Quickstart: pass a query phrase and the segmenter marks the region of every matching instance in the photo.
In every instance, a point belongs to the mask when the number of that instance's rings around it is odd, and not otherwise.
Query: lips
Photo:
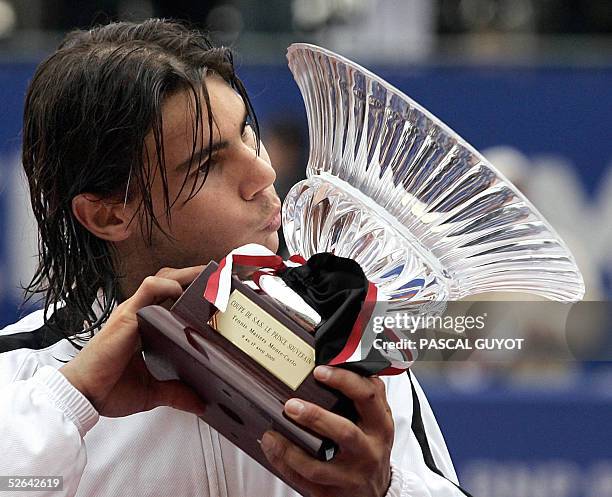
[[[271,215],[266,222],[266,223],[262,229],[264,231],[271,232],[278,231],[281,226],[281,207],[276,207]]]

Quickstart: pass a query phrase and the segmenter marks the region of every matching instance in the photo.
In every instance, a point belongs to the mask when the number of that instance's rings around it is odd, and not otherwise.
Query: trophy
[[[533,293],[557,301],[579,301],[584,293],[584,283],[572,254],[556,232],[524,195],[471,146],[441,121],[390,84],[353,62],[322,48],[306,44],[293,44],[288,51],[289,65],[304,98],[309,123],[310,153],[306,179],[292,187],[283,205],[283,230],[288,250],[307,258],[316,253],[328,252],[353,259],[360,264],[369,280],[376,284],[380,297],[400,305],[413,301],[449,301],[488,291],[513,291]]]
[[[267,429],[275,429],[319,459],[330,460],[335,452],[334,443],[300,427],[282,413],[285,400],[298,396],[355,420],[353,406],[341,394],[319,385],[311,374],[316,362],[344,366],[377,364],[375,371],[402,372],[414,359],[391,351],[372,359],[370,341],[362,334],[371,313],[365,315],[363,301],[374,305],[379,301],[395,311],[431,306],[486,291],[525,291],[560,301],[578,301],[585,291],[582,279],[570,250],[532,204],[500,173],[456,133],[400,91],[362,67],[328,50],[307,44],[295,44],[288,48],[289,65],[304,99],[309,124],[310,152],[306,178],[291,189],[282,208],[283,231],[289,252],[296,255],[287,262],[252,245],[234,251],[218,264],[212,261],[170,310],[151,305],[138,312],[146,364],[158,379],[180,378],[202,396],[208,407],[202,419],[274,473],[257,443]],[[351,319],[342,321],[347,344],[325,355],[322,333],[336,333],[341,326],[329,326],[330,313],[315,306],[308,287],[312,273],[298,285],[285,276],[297,274],[313,262],[333,269],[340,263],[348,271],[360,272],[367,284],[350,295],[359,295]],[[330,280],[344,284],[344,276]]]

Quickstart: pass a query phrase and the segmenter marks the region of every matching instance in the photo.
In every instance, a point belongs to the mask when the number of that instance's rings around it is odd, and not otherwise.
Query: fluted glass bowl
[[[571,252],[551,226],[527,199],[475,149],[441,121],[404,94],[374,74],[341,56],[322,48],[307,44],[293,44],[288,49],[289,66],[304,98],[309,125],[310,153],[306,179],[293,187],[284,202],[282,214],[284,235],[288,249],[307,258],[316,253],[329,252],[356,260],[378,288],[380,299],[398,302],[415,302],[453,300],[482,292],[509,291],[527,292],[562,301],[577,301],[584,295],[584,283]]]

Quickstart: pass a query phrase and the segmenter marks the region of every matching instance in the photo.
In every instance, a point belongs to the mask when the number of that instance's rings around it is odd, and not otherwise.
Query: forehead
[[[226,81],[214,74],[206,78],[205,83],[208,93],[213,120],[213,140],[221,138],[231,132],[233,127],[241,124],[245,111],[245,105],[240,95],[230,87]],[[194,93],[189,90],[182,90],[168,97],[162,107],[164,146],[171,142],[179,140],[193,142],[196,122],[196,105]],[[198,132],[198,142],[203,136],[207,141],[210,133],[209,124],[209,113],[204,96],[204,91],[200,90],[197,97],[200,105],[201,114]]]

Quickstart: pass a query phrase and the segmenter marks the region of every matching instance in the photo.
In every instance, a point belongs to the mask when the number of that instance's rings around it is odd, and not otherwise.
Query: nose
[[[259,155],[252,150],[246,152],[249,156],[249,160],[247,160],[245,165],[240,183],[240,194],[243,199],[248,201],[253,199],[260,193],[264,191],[273,185],[276,178],[276,173],[273,168],[267,153],[262,144]]]

